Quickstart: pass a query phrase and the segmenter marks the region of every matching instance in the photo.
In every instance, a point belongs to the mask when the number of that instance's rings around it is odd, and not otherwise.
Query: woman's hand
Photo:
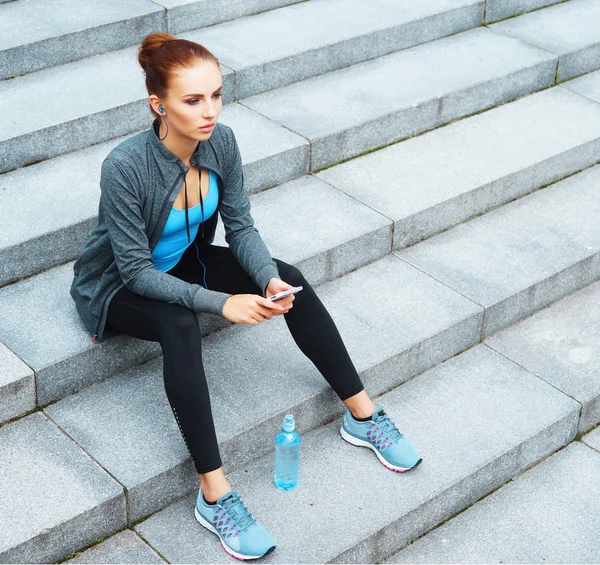
[[[268,298],[273,295],[292,288],[294,287],[277,278],[272,278],[269,282],[266,291],[266,297]],[[279,315],[286,314],[293,307],[294,295],[290,295],[273,303],[283,307],[283,311],[276,311],[274,315]]]
[[[273,315],[284,313],[284,307],[277,302],[273,302],[258,295],[248,294],[237,294],[229,297],[225,302],[223,308],[223,317],[232,322],[237,323],[242,323],[250,325],[255,325],[267,319],[271,319]]]

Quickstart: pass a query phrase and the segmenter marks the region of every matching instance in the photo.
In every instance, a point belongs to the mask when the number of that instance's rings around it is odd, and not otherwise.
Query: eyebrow
[[[203,94],[199,93],[192,93],[190,94],[186,94],[181,97],[183,98],[189,96],[200,97],[204,96]],[[222,85],[216,89],[213,93],[213,94],[217,92],[223,88],[223,85]]]

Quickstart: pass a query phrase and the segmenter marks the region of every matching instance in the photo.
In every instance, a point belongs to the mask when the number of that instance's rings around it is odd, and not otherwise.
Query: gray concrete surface
[[[0,424],[12,418],[14,418],[28,411],[32,410],[36,407],[35,378],[33,370],[29,367],[5,345],[0,342]]]
[[[600,69],[600,2],[596,0],[570,0],[511,19],[491,25],[491,29],[520,39],[528,43],[544,49],[559,56],[559,62],[557,72],[557,82],[561,82],[590,71]]]
[[[399,143],[321,171],[315,175],[394,221],[394,248],[399,249],[412,245],[473,217],[594,164],[600,159],[600,105],[560,88],[551,88]]]
[[[132,530],[126,529],[113,536],[97,545],[90,548],[73,558],[67,561],[67,563],[87,564],[161,564],[166,562],[155,552]]]
[[[0,13],[0,79],[12,77],[139,43],[148,33],[166,30],[165,10],[156,4],[145,0],[129,0],[125,3],[118,0],[106,0],[99,2],[92,0],[20,0],[1,8]]]
[[[244,99],[242,103],[307,138],[312,142],[311,170],[316,170],[360,154],[366,151],[434,128],[450,121],[505,102],[553,84],[556,61],[556,56],[502,34],[495,33],[485,28],[478,28],[298,82],[291,85]]]
[[[499,332],[487,339],[485,343],[554,386],[582,404],[579,431],[584,432],[596,426],[600,420],[600,328],[600,282],[596,282],[564,298],[530,317]]]
[[[528,195],[404,250],[396,252],[398,256],[486,308],[482,337],[486,337],[600,278],[600,233],[597,227],[597,219],[600,209],[597,186],[600,179],[600,167],[596,166]]]
[[[51,563],[104,535],[109,535],[124,527],[126,518],[125,499],[122,487],[83,452],[80,448],[40,412],[0,427],[0,498],[2,505],[0,516],[0,562],[5,563]]]
[[[490,23],[495,21],[504,19],[530,11],[538,9],[561,2],[566,0],[486,0],[486,22]]]
[[[574,442],[521,475],[451,520],[383,562],[387,563],[597,563],[600,552],[600,539],[597,534],[600,523],[600,510],[597,502],[600,496],[600,454],[579,442]]]
[[[297,3],[284,9],[273,10],[250,17],[239,18],[229,22],[182,35],[206,46],[227,66],[236,71],[236,92],[239,99],[284,86],[301,80],[475,27],[482,24],[484,3],[480,0],[429,0],[425,2],[399,3],[395,0],[372,0],[366,3],[361,0],[321,0]]]

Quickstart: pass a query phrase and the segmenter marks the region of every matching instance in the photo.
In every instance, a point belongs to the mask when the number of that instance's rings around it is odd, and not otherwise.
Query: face
[[[197,141],[208,139],[215,127],[203,131],[201,127],[216,123],[222,108],[222,73],[214,62],[198,61],[194,66],[186,68],[179,68],[171,77],[167,93],[167,97],[160,100],[152,95],[149,100],[155,99],[155,109],[162,102],[165,117],[169,126],[169,133],[173,132],[184,138]]]

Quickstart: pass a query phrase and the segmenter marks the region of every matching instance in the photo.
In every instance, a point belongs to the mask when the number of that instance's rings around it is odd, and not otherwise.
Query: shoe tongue
[[[378,418],[386,414],[383,408],[379,407],[377,407],[377,408],[373,414],[372,414],[371,418],[374,422]]]
[[[233,497],[234,493],[233,491],[229,491],[220,497],[217,501],[217,503],[221,505],[227,500]]]

